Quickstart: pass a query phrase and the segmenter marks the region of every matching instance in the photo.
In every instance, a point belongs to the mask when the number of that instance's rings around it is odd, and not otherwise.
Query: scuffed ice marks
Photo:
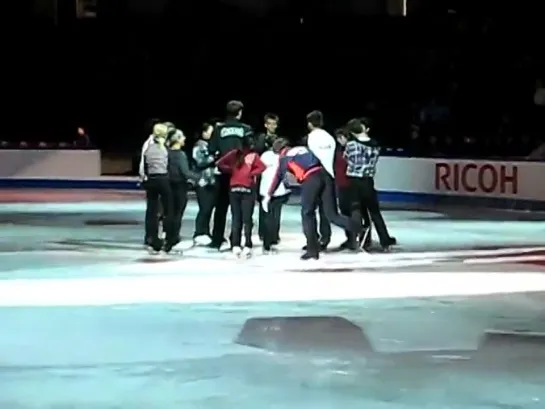
[[[282,354],[258,352],[250,354],[227,354],[219,357],[128,363],[114,363],[91,366],[37,367],[0,367],[0,392],[0,409],[42,409],[65,408],[85,409],[136,408],[231,409],[233,404],[240,409],[262,407],[293,409],[310,407],[321,409],[342,406],[349,409],[361,409],[362,405],[388,409],[405,408],[510,408],[533,409],[542,407],[545,379],[543,371],[526,367],[504,375],[473,364],[438,364],[431,361],[390,355],[378,359],[356,358],[347,359],[310,353],[304,354]],[[16,405],[24,390],[35,389],[40,384],[40,394]]]

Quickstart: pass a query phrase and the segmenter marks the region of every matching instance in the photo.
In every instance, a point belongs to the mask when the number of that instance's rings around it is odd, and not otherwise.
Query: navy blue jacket
[[[283,182],[288,172],[295,176],[297,182],[302,183],[312,174],[322,168],[320,160],[306,147],[293,147],[295,148],[287,149],[280,153],[279,166],[276,174],[268,190],[270,197],[275,192],[279,185],[279,184]]]

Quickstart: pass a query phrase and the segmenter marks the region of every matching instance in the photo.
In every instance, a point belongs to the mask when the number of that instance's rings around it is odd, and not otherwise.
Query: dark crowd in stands
[[[221,115],[226,100],[237,99],[245,102],[244,120],[261,131],[263,114],[273,112],[280,116],[280,134],[297,141],[305,131],[304,113],[317,108],[325,113],[326,127],[331,131],[353,116],[370,118],[371,134],[394,153],[407,155],[479,158],[545,158],[540,147],[545,141],[545,69],[541,30],[542,13],[529,10],[513,13],[509,10],[470,14],[453,12],[402,17],[312,13],[303,18],[288,13],[257,16],[227,6],[213,10],[172,10],[160,19],[137,20],[119,17],[106,21],[81,21],[55,27],[45,22],[30,21],[25,36],[2,51],[14,63],[5,65],[5,77],[11,80],[4,95],[8,125],[1,130],[1,147],[46,147],[97,147],[107,152],[136,152],[149,132],[147,125],[150,118],[172,121],[188,135],[198,131],[202,122]]]

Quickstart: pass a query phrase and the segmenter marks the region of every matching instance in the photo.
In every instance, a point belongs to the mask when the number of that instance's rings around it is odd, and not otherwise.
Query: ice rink
[[[299,256],[303,241],[297,204],[285,208],[279,256],[262,256],[258,246],[253,260],[234,260],[227,254],[198,249],[187,250],[183,257],[150,257],[142,247],[144,204],[140,194],[119,192],[0,191],[0,409],[302,409],[402,409],[545,409],[545,333],[545,254],[545,216],[540,214],[455,208],[412,208],[401,206],[383,212],[391,233],[400,243],[391,254],[325,254],[319,261],[301,262]],[[183,238],[191,238],[197,205],[189,203],[183,226]],[[342,243],[344,233],[335,228],[332,246]]]

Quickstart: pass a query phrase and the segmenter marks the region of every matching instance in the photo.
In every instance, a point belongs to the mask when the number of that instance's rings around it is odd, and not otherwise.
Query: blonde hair
[[[153,126],[153,135],[155,140],[160,141],[164,143],[165,140],[167,136],[168,131],[168,127],[165,125],[160,123]]]

